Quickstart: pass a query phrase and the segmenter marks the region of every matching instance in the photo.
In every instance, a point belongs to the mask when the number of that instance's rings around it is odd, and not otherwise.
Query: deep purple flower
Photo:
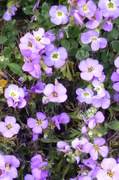
[[[37,1],[34,6],[32,11],[33,11],[37,8],[38,8],[40,1],[41,0],[37,0]]]
[[[67,97],[66,93],[67,91],[65,87],[60,83],[56,80],[55,83],[55,85],[51,84],[47,84],[43,92],[46,97],[48,97],[48,101],[51,102],[57,102],[61,103],[66,101]]]
[[[79,87],[76,91],[76,93],[78,96],[77,95],[77,100],[82,103],[84,102],[88,104],[91,104],[92,103],[92,99],[94,92],[89,88],[85,88],[85,90],[84,90],[80,88]]]
[[[114,16],[116,19],[119,15],[119,1],[117,0],[104,0],[106,1],[102,0],[99,0],[98,5],[98,6],[101,10],[104,17]]]
[[[51,22],[57,25],[64,24],[66,24],[68,21],[67,10],[66,6],[60,6],[62,5],[58,6],[54,5],[56,6],[52,6],[50,9],[49,14],[51,18],[50,17]]]
[[[39,81],[35,84],[37,85],[32,86],[30,90],[28,91],[31,93],[35,94],[39,94],[43,93],[44,87],[45,89],[45,84],[40,81]]]
[[[7,102],[9,107],[14,107],[15,109],[18,105],[18,108],[23,108],[26,104],[26,102],[24,98],[25,94],[24,95],[24,90],[23,89],[18,87],[18,86],[14,84],[10,84],[8,87],[8,88],[5,89],[5,93],[4,94],[5,98],[7,98]]]
[[[57,144],[57,150],[62,152],[67,153],[70,151],[70,146],[64,141],[59,141]]]
[[[101,165],[101,169],[97,172],[97,176],[96,176],[98,180],[103,180],[101,179],[110,180],[118,180],[119,178],[119,164],[117,164],[116,160],[113,158],[106,158],[102,160]]]
[[[0,125],[0,131],[4,137],[9,138],[13,137],[14,135],[18,134],[18,133],[20,129],[20,125],[16,123],[16,119],[12,116],[6,116],[5,118],[5,122],[2,122],[1,120]]]
[[[96,138],[95,137],[94,142],[93,144],[89,142],[85,143],[84,148],[84,149],[86,153],[90,153],[90,155],[93,160],[97,160],[98,158],[98,152],[103,156],[101,157],[106,157],[108,155],[109,149],[107,146],[101,146],[104,145],[106,141],[105,140],[104,138]]]
[[[99,78],[100,77],[101,77],[103,69],[103,66],[99,64],[98,60],[90,59],[92,58],[88,58],[85,60],[81,61],[78,67],[80,70],[81,71],[82,71],[80,75],[83,80],[89,81],[93,79],[95,77]]]
[[[55,126],[59,129],[58,130],[62,129],[60,128],[60,124],[65,124],[69,123],[70,119],[68,115],[64,112],[63,113],[59,114],[61,115],[53,116],[51,119],[53,123],[53,126]]]
[[[37,134],[42,134],[42,131],[48,127],[48,120],[46,120],[46,115],[41,112],[37,112],[36,115],[37,119],[31,118],[30,117],[27,121],[27,124],[29,128],[32,128],[32,131]]]
[[[89,0],[86,4],[86,0],[79,0],[77,4],[79,9],[78,10],[81,15],[88,18],[93,16],[96,9],[96,7],[95,3],[91,0]]]
[[[17,11],[17,7],[13,6],[12,7],[7,9],[3,16],[3,18],[5,21],[9,21],[12,17],[13,16],[15,15],[15,11]]]
[[[44,57],[44,61],[46,65],[51,67],[52,66],[56,67],[54,68],[59,68],[63,66],[65,64],[67,56],[68,56],[67,53],[66,49],[63,47],[61,47],[57,49],[57,47],[55,47],[50,51],[46,51],[46,56]]]
[[[99,38],[99,33],[97,31],[93,30],[90,30],[81,34],[81,40],[83,44],[87,44],[91,43],[91,49],[94,51],[96,51],[100,49],[101,48],[102,49],[106,47],[107,45],[107,40],[104,38]]]

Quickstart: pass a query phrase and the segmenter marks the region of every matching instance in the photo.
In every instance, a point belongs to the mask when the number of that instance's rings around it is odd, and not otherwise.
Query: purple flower
[[[85,27],[90,28],[88,29],[93,29],[98,27],[100,23],[100,22],[102,19],[102,13],[100,9],[97,9],[92,17],[90,17],[88,22],[86,22]]]
[[[37,119],[31,118],[30,117],[27,121],[27,124],[29,128],[32,128],[32,131],[37,134],[42,134],[42,131],[48,127],[48,120],[44,120],[46,119],[46,115],[41,112],[37,112],[36,115]]]
[[[119,1],[117,0],[104,0],[106,1],[102,0],[99,0],[98,6],[101,10],[104,17],[114,16],[116,19],[119,15]]]
[[[14,107],[15,109],[18,105],[18,108],[23,108],[26,104],[26,102],[24,98],[25,94],[24,95],[24,90],[23,89],[18,87],[18,86],[14,84],[10,84],[8,87],[8,88],[5,89],[5,93],[4,94],[5,98],[7,98],[7,102],[9,107]]]
[[[72,141],[71,145],[72,143],[72,147],[80,153],[81,152],[85,152],[84,147],[85,143],[89,142],[88,141],[86,138],[82,138],[80,141],[78,138],[76,138]]]
[[[86,126],[84,125],[81,129],[81,134],[86,134],[87,132],[88,131]]]
[[[97,31],[93,30],[90,30],[81,34],[81,40],[83,44],[87,44],[91,43],[91,49],[94,51],[96,51],[100,49],[101,48],[102,49],[106,47],[107,45],[107,40],[104,38],[99,38],[99,33]]]
[[[33,11],[37,8],[38,8],[40,1],[41,0],[37,0],[37,1],[34,6],[32,11]]]
[[[57,25],[64,24],[66,24],[68,21],[67,10],[66,6],[58,6],[54,5],[56,6],[52,6],[50,9],[49,13],[51,22]]]
[[[3,157],[5,161],[5,169],[7,174],[9,174],[9,176],[12,180],[12,178],[17,178],[18,174],[17,169],[20,165],[20,162],[15,156],[11,155],[4,155]]]
[[[76,93],[78,96],[77,95],[77,100],[82,103],[84,102],[88,104],[91,104],[92,102],[92,98],[94,93],[93,92],[90,88],[85,88],[85,90],[84,90],[80,88],[79,87],[76,91]]]
[[[48,177],[48,173],[46,169],[46,166],[49,164],[45,161],[46,162],[43,162],[42,157],[40,154],[35,155],[34,157],[32,157],[31,161],[31,165],[32,173],[33,177],[37,179],[35,180],[40,179],[38,180],[42,179],[46,179]]]
[[[74,10],[74,9],[70,11],[71,15],[73,15],[77,24],[83,25],[83,19],[81,15],[80,15],[78,10]]]
[[[64,38],[63,30],[61,29],[58,34],[58,40]]]
[[[117,71],[118,74],[119,72],[119,56],[114,60],[114,64],[117,68],[116,72]]]
[[[13,137],[14,135],[18,134],[18,133],[20,129],[20,125],[16,123],[16,119],[14,117],[10,116],[6,116],[5,118],[5,122],[0,122],[0,131],[4,137],[9,138]]]
[[[101,164],[101,168],[102,169],[98,170],[97,175],[98,176],[96,176],[98,180],[103,180],[101,179],[110,180],[118,180],[119,178],[119,164],[117,164],[116,160],[113,158],[106,158],[102,160]]]
[[[94,91],[96,91],[98,96],[100,97],[104,97],[106,93],[104,86],[105,85],[101,82],[97,80],[93,80],[92,83],[92,84],[94,87]]]
[[[95,106],[97,108],[102,107],[103,109],[107,109],[110,105],[111,101],[110,100],[110,93],[109,95],[108,91],[105,90],[105,95],[102,97],[98,96],[100,95],[93,96],[92,102],[93,106]]]
[[[13,16],[15,15],[15,11],[17,11],[17,7],[13,6],[12,7],[7,9],[3,16],[3,18],[5,21],[9,21],[12,17]]]
[[[103,69],[103,66],[99,64],[98,60],[90,59],[92,58],[88,58],[85,60],[81,61],[78,67],[80,70],[81,71],[82,71],[80,75],[83,80],[89,81],[93,79],[95,77],[99,78],[100,77],[101,77]]]
[[[53,34],[51,30],[47,30],[49,31],[45,32],[44,37],[45,37],[49,38],[51,42],[54,42],[56,39],[55,33],[54,32]],[[50,45],[51,45],[51,44],[50,43]]]
[[[60,128],[60,124],[65,124],[69,123],[70,119],[68,115],[64,112],[63,113],[59,114],[61,115],[53,116],[51,119],[53,123],[53,126],[55,126],[59,129],[58,130],[62,129]]]
[[[46,51],[46,56],[44,57],[44,61],[46,65],[51,67],[52,66],[56,67],[54,68],[59,68],[63,66],[65,64],[67,56],[68,56],[67,53],[66,49],[63,47],[61,47],[57,49],[57,47],[55,47],[50,51]]]
[[[57,144],[57,150],[65,153],[69,153],[70,149],[70,146],[64,141],[59,141]]]
[[[44,92],[43,90],[45,96],[48,97],[48,101],[51,102],[57,102],[61,103],[66,101],[67,97],[66,93],[67,91],[65,87],[60,83],[56,80],[55,83],[55,85],[51,84],[46,85],[45,90],[44,88]]]
[[[34,176],[30,174],[26,174],[28,175],[25,175],[24,180],[35,180]]]
[[[45,30],[43,28],[39,28],[39,30],[37,31],[33,31],[33,33],[36,43],[36,48],[40,51],[45,48],[45,46],[50,44],[50,42],[51,42],[49,38],[45,36]]]
[[[104,122],[105,117],[104,116],[102,112],[100,111],[98,111],[95,115],[94,117],[87,119],[83,118],[83,120],[84,120],[87,125],[88,123],[88,127],[91,129],[94,129],[95,126],[100,123]]]
[[[107,17],[106,19],[105,17],[105,22],[102,24],[102,28],[106,31],[111,32],[113,27],[112,19],[113,21],[114,19],[114,17]]]
[[[91,0],[89,0],[86,4],[86,0],[79,0],[77,4],[79,9],[80,10],[78,10],[81,15],[88,18],[88,17],[92,17],[93,16],[96,9],[96,7],[95,3]]]
[[[88,142],[84,145],[84,149],[86,153],[90,153],[90,155],[93,160],[97,160],[98,158],[98,152],[103,156],[101,157],[106,157],[108,155],[109,149],[107,146],[101,146],[106,142],[104,138],[95,138],[94,140],[94,144],[93,144],[89,142]]]
[[[43,93],[43,92],[45,85],[45,84],[40,81],[38,81],[36,85],[31,87],[32,88],[28,91],[31,93],[35,94],[39,94]]]
[[[78,176],[78,180],[92,180],[92,178],[88,176]]]

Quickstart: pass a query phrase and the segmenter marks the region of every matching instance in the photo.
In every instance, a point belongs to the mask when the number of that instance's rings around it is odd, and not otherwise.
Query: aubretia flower
[[[93,106],[97,108],[102,107],[103,109],[107,109],[110,105],[111,101],[110,100],[110,93],[109,95],[108,91],[105,90],[105,95],[102,97],[98,96],[100,95],[93,96],[92,102]]]
[[[100,9],[97,9],[92,17],[90,17],[88,22],[86,22],[85,27],[90,28],[88,29],[93,29],[99,26],[100,22],[102,19],[102,13]]]
[[[44,61],[46,65],[51,67],[52,66],[56,67],[54,68],[59,68],[63,66],[65,63],[67,56],[68,56],[67,53],[66,49],[63,47],[61,47],[57,49],[57,47],[55,47],[50,51],[46,51],[46,56],[44,57]]]
[[[93,30],[90,30],[81,34],[81,41],[83,44],[87,44],[91,43],[91,49],[94,51],[96,51],[100,49],[101,48],[102,49],[106,47],[107,45],[107,40],[104,38],[99,38],[99,33],[97,31]]]
[[[78,176],[78,180],[92,180],[92,178],[88,176]]]
[[[104,122],[105,117],[104,116],[102,112],[100,111],[98,111],[95,115],[94,117],[87,119],[83,118],[83,120],[84,120],[87,125],[88,123],[88,127],[91,129],[95,129],[94,128],[96,125],[97,124]]]
[[[71,144],[73,148],[79,152],[80,153],[81,152],[85,152],[84,149],[85,142],[86,143],[89,141],[85,138],[83,138],[80,140],[77,138],[75,138],[72,142]]]
[[[107,17],[106,19],[105,17],[105,22],[102,24],[102,28],[106,31],[111,32],[113,27],[112,19],[113,21],[114,19],[114,17]]]
[[[79,87],[76,91],[76,93],[78,96],[77,95],[77,100],[82,103],[84,102],[88,104],[91,104],[92,102],[92,98],[94,93],[93,92],[90,88],[85,88],[85,90],[84,90],[80,88]]]
[[[114,16],[116,19],[119,15],[119,1],[117,0],[104,0],[106,1],[102,0],[99,0],[98,5],[98,6],[101,10],[104,17]]]
[[[116,160],[113,158],[106,158],[102,160],[101,164],[101,168],[102,169],[98,170],[97,175],[98,176],[96,176],[98,180],[103,180],[101,179],[108,180],[119,180],[119,164],[117,164]]]
[[[33,11],[37,8],[38,8],[40,1],[41,0],[37,0],[37,1],[34,6],[32,11]]]
[[[93,79],[95,77],[99,78],[100,77],[101,77],[103,69],[103,66],[99,64],[98,60],[90,59],[92,58],[88,58],[85,60],[81,61],[78,67],[80,70],[81,71],[82,71],[80,75],[83,80],[89,81]]]
[[[5,89],[5,91],[4,95],[7,100],[7,102],[9,107],[14,107],[15,109],[18,105],[18,108],[23,108],[26,104],[26,102],[24,98],[25,94],[24,95],[24,90],[23,89],[18,87],[18,86],[14,84],[10,84],[8,87],[8,88]]]
[[[53,116],[51,119],[53,123],[52,127],[53,126],[55,126],[59,129],[58,130],[62,129],[60,128],[60,124],[65,124],[69,123],[70,119],[68,115],[64,112],[63,113],[59,114],[61,115]]]
[[[41,112],[37,112],[36,115],[37,119],[32,118],[28,118],[27,123],[28,127],[33,129],[32,130],[32,131],[37,134],[42,134],[42,131],[48,127],[48,120],[46,120],[46,115]]]
[[[35,180],[34,176],[30,174],[26,174],[28,175],[25,175],[24,180]]]
[[[45,84],[40,81],[39,81],[35,84],[37,85],[32,86],[30,90],[28,91],[31,93],[35,94],[39,94],[43,93],[43,92],[45,85]]]
[[[47,101],[48,100],[50,102],[57,102],[61,103],[66,101],[67,97],[66,93],[67,91],[65,87],[60,83],[56,80],[55,83],[55,85],[51,84],[47,84],[43,92],[46,97],[48,97]]]
[[[98,96],[103,97],[105,96],[106,92],[105,91],[104,84],[101,82],[97,80],[93,80],[92,83],[92,84],[94,87],[94,91],[96,91]]]
[[[78,10],[81,15],[88,18],[89,17],[93,16],[96,9],[96,7],[95,3],[91,0],[89,0],[86,4],[86,0],[79,0],[77,4],[77,5],[79,9]]]
[[[58,6],[54,5],[56,6],[52,6],[50,9],[49,13],[51,22],[57,25],[64,24],[66,24],[68,21],[67,10],[66,6],[60,6],[62,5]]]
[[[67,153],[70,151],[70,146],[64,141],[59,141],[57,144],[57,150],[62,152]]]
[[[93,160],[97,160],[98,158],[98,152],[103,156],[101,157],[106,157],[108,155],[109,149],[107,146],[101,146],[104,145],[106,141],[105,140],[104,138],[95,138],[94,140],[94,144],[93,144],[89,142],[85,143],[84,148],[84,149],[86,153],[90,153],[90,155]]]
[[[31,165],[32,173],[33,177],[37,179],[34,180],[40,180],[44,179],[44,180],[48,177],[48,173],[46,169],[46,167],[48,164],[48,162],[44,161],[46,162],[43,162],[42,157],[40,154],[35,155],[34,157],[32,157],[31,161]]]
[[[0,131],[3,135],[4,137],[9,138],[13,137],[16,133],[17,135],[20,129],[20,125],[16,123],[16,119],[14,117],[10,116],[6,116],[5,118],[5,122],[0,122]]]
[[[13,6],[12,7],[7,9],[3,16],[3,18],[5,21],[9,21],[12,17],[13,16],[15,15],[15,11],[17,11],[17,7]]]
[[[74,10],[74,9],[70,11],[70,14],[73,15],[77,24],[83,25],[83,19],[81,15],[80,15],[78,10]]]
[[[116,72],[117,71],[118,74],[119,72],[119,56],[114,60],[114,64],[117,68]]]

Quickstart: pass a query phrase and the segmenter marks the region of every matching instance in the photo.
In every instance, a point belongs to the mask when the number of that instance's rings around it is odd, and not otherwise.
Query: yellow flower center
[[[11,166],[10,164],[6,164],[5,166],[6,170],[8,170],[12,167]]]
[[[11,96],[14,97],[17,95],[13,92],[11,92]]]
[[[90,95],[88,94],[90,93],[85,92],[84,95],[85,97]]]
[[[31,47],[32,47],[32,43],[30,42],[28,42],[28,46]]]
[[[7,124],[6,126],[8,130],[12,128],[11,124]]]
[[[58,54],[56,53],[55,52],[52,56],[53,60],[54,58],[57,59],[58,58]]]
[[[46,169],[45,166],[41,168],[41,170],[45,170]]]
[[[97,41],[97,38],[95,37],[91,39],[93,40],[91,41]]]
[[[62,16],[62,12],[60,11],[56,13],[59,15],[57,16]]]
[[[8,14],[11,14],[11,10],[8,10]]]
[[[87,6],[83,6],[83,10],[86,11],[88,10],[88,7]]]
[[[41,120],[38,120],[37,123],[39,126],[43,123],[42,122]]]
[[[38,41],[40,41],[42,39],[38,36],[37,35],[35,39]]]
[[[96,20],[96,16],[94,14],[92,17],[93,20]]]
[[[110,9],[114,9],[114,3],[113,2],[109,2],[108,5],[109,10]]]
[[[114,172],[110,170],[107,171],[107,176],[111,177],[112,178],[114,174]]]
[[[100,88],[99,87],[95,90],[100,91]]]
[[[94,149],[97,151],[99,151],[99,146],[94,144]]]
[[[52,95],[54,97],[58,97],[57,93],[55,92],[53,92]]]
[[[89,68],[88,67],[88,71],[91,72],[94,70],[92,66]]]

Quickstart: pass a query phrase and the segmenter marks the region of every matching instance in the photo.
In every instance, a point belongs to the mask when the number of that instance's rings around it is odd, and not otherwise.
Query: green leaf
[[[43,17],[40,13],[37,17],[38,22],[41,23],[44,21],[44,15]]]
[[[119,130],[119,121],[115,121],[117,120],[113,121],[108,124],[107,123],[107,127],[116,131],[117,130]]]
[[[119,42],[116,40],[112,42],[112,46],[114,51],[117,52],[118,52],[119,48]]]
[[[64,39],[62,40],[61,41],[61,45],[67,49],[67,52],[70,48],[70,44],[68,40]]]
[[[45,1],[42,5],[42,10],[47,11],[49,11],[49,6]]]
[[[34,29],[39,25],[35,22],[31,23],[28,24],[28,29]]]
[[[82,49],[78,50],[76,54],[76,58],[79,60],[81,60],[85,59],[89,57],[89,52]]]
[[[6,68],[9,62],[9,59],[8,58],[4,58],[4,56],[0,56],[0,68]]]
[[[3,51],[3,54],[5,58],[10,58],[11,56],[11,51],[9,47],[5,47]]]
[[[74,56],[75,56],[77,52],[78,48],[71,48],[68,52],[68,56],[71,56],[69,57]]]
[[[1,35],[0,38],[0,44],[4,44],[7,40],[7,38],[5,36]]]
[[[12,72],[19,75],[20,76],[24,75],[23,74],[22,69],[21,71],[21,66],[17,65],[19,64],[13,63],[11,63],[8,65]]]

